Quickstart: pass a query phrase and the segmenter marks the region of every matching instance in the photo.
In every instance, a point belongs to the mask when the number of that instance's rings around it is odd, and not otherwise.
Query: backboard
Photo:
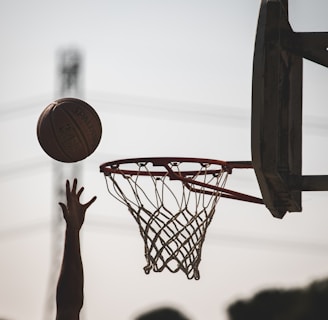
[[[295,33],[288,22],[288,0],[262,0],[260,10],[255,45],[253,66],[251,139],[252,161],[225,161],[200,158],[167,157],[135,158],[111,161],[100,165],[100,171],[104,174],[108,193],[126,206],[138,224],[139,231],[144,241],[146,264],[144,269],[147,274],[152,270],[158,272],[165,268],[174,273],[180,270],[186,274],[188,279],[199,279],[199,266],[203,244],[208,226],[211,222],[219,199],[226,198],[266,205],[274,217],[281,218],[288,212],[302,211],[302,191],[317,191],[328,190],[328,176],[302,176],[302,101],[303,57],[328,67],[328,33]],[[254,168],[263,199],[240,193],[226,188],[227,177],[234,171]]]
[[[259,14],[254,53],[252,89],[252,121],[251,136],[252,162],[265,204],[274,217],[282,218],[286,212],[302,212],[302,202],[301,198],[303,190],[324,190],[326,186],[318,186],[322,181],[321,177],[302,177],[302,92],[303,70],[303,57],[325,66],[328,66],[328,58],[327,51],[328,33],[297,33],[292,30],[288,18],[288,0],[262,0]]]

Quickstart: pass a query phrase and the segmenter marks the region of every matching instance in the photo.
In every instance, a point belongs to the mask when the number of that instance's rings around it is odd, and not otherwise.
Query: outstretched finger
[[[77,183],[77,179],[75,178],[73,182],[72,193],[76,193]]]
[[[70,195],[70,185],[69,180],[66,180],[66,198],[69,199]]]
[[[77,192],[77,197],[79,198],[81,195],[84,189],[84,187],[80,187],[82,188]]]
[[[87,209],[90,205],[91,207],[92,202],[93,204],[97,198],[95,195],[91,200],[84,205],[85,209]]]

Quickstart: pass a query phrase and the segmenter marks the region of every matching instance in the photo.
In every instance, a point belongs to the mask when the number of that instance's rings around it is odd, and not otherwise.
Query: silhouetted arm
[[[85,213],[88,208],[96,199],[95,197],[85,204],[81,204],[79,199],[84,189],[83,187],[77,192],[77,179],[75,179],[73,183],[72,190],[70,190],[70,184],[68,180],[66,182],[66,192],[67,204],[59,203],[62,209],[66,225],[65,243],[63,259],[61,271],[58,282],[56,298],[57,306],[57,311],[56,320],[78,320],[80,311],[83,305],[83,289],[84,283],[82,259],[81,258],[79,233],[84,221]]]

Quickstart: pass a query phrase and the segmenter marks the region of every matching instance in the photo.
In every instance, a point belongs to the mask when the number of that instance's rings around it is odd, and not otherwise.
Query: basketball
[[[96,112],[90,105],[83,101],[75,98],[63,98],[55,101],[46,107],[39,117],[37,125],[37,134],[38,140],[43,150],[52,158],[58,161],[69,163],[77,162],[84,159],[93,153],[97,147],[101,139],[102,129],[100,118]]]

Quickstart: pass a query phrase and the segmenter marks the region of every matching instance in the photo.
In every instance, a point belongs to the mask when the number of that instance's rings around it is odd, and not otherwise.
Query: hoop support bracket
[[[196,174],[205,174],[194,171],[189,170],[176,172],[173,169],[175,163],[180,163],[184,162],[191,163],[198,163],[203,165],[210,164],[220,165],[223,171],[224,171],[231,175],[233,169],[253,169],[252,161],[226,161],[201,158],[172,157],[155,157],[151,158],[141,158],[123,159],[105,163],[100,166],[100,171],[106,175],[115,174],[120,174],[128,176],[134,175],[143,176],[155,176],[162,177],[168,175],[171,180],[179,180],[190,190],[196,192],[208,194],[212,194],[215,192],[221,192],[221,197],[259,204],[264,204],[263,199],[221,187],[205,183],[201,181],[194,180],[192,176]],[[149,163],[152,163],[154,167],[162,167],[166,170],[158,171],[145,171],[126,169],[122,169],[120,166],[131,164],[132,163],[137,163],[140,167],[145,166]],[[219,170],[209,170],[205,173],[212,174],[219,173]],[[199,186],[199,189],[194,186]]]

